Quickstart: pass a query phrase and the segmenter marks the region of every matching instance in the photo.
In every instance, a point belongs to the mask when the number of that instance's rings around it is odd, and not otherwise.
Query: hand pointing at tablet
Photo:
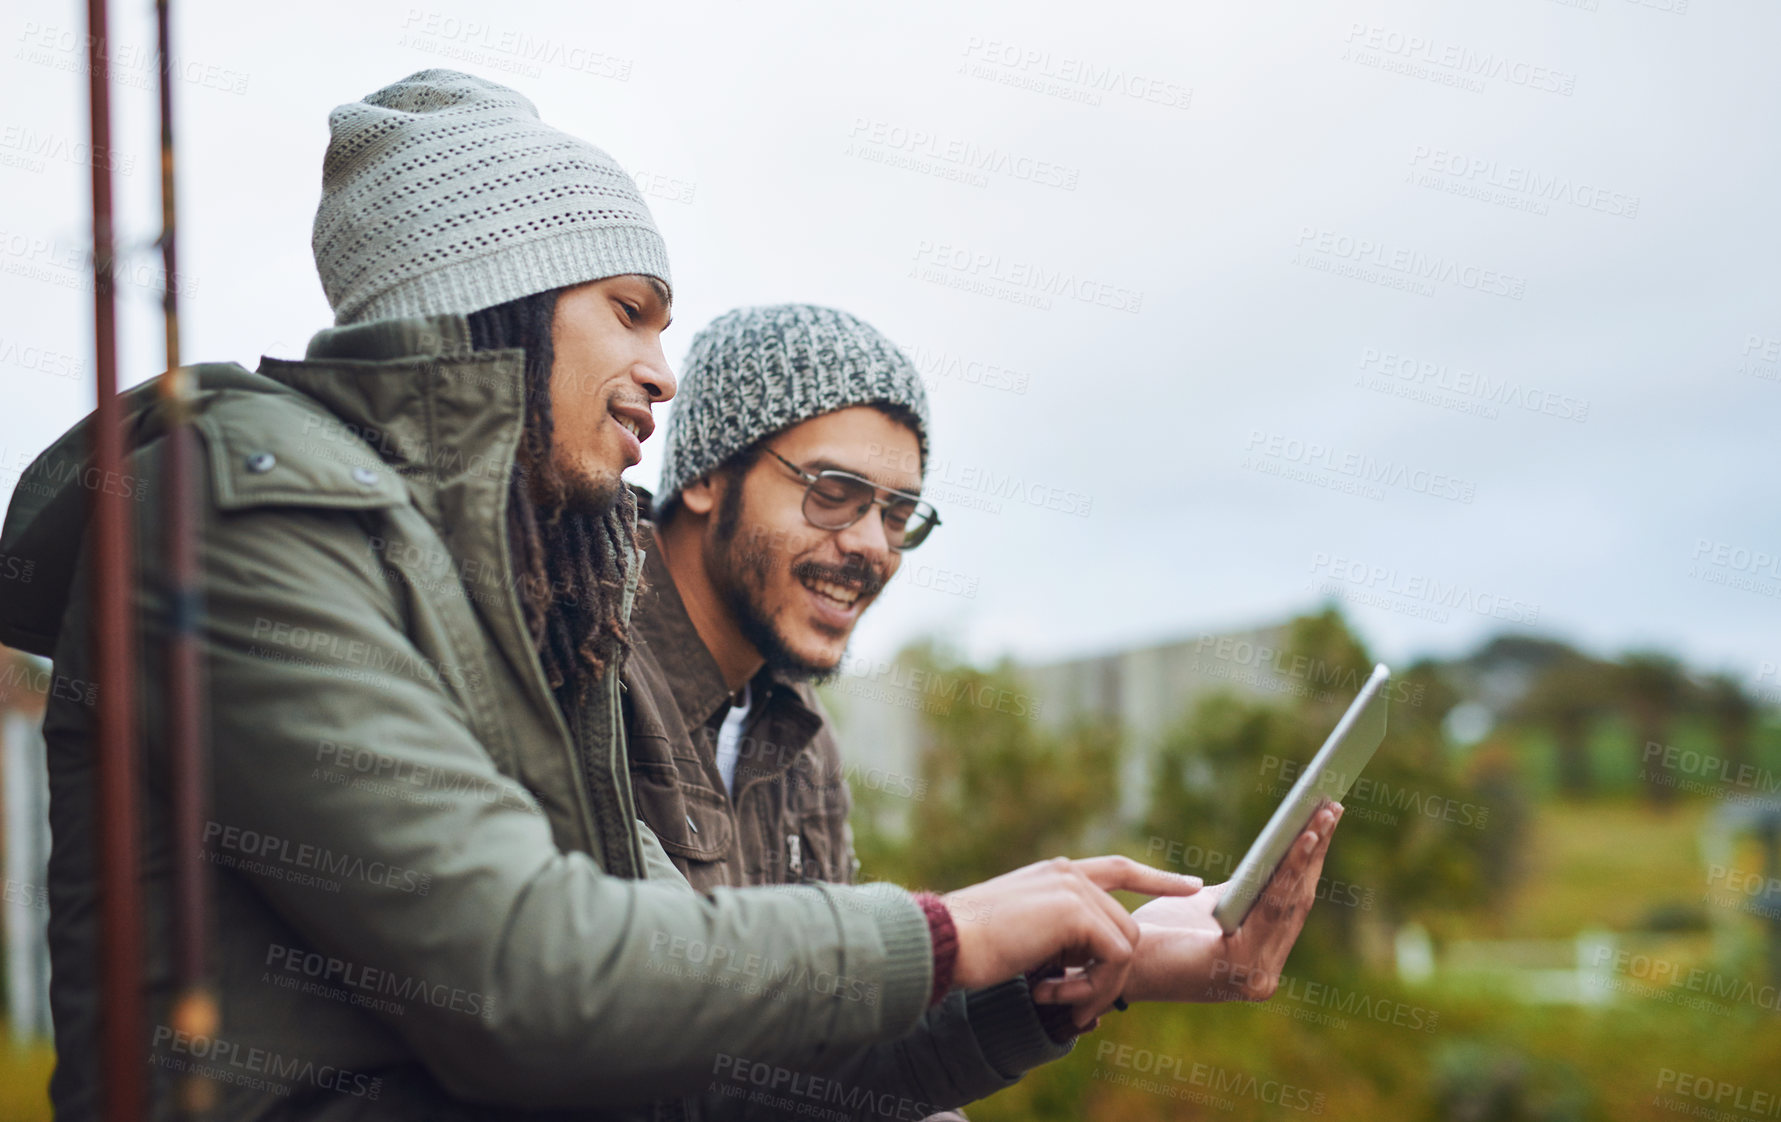
[[[1127,1001],[1214,1002],[1236,1000],[1265,1001],[1277,987],[1283,966],[1308,916],[1335,825],[1341,816],[1340,804],[1325,804],[1314,814],[1308,828],[1299,835],[1240,930],[1227,936],[1210,914],[1225,885],[1208,886],[1192,896],[1155,899],[1134,911],[1141,935],[1123,993]],[[1092,987],[1084,978],[1068,977],[1037,984],[1033,994],[1039,1002],[1073,1004],[1089,999]]]
[[[1076,1005],[1079,1025],[1106,1010],[1129,986],[1129,976],[1140,942],[1140,923],[1107,893],[1119,889],[1163,896],[1192,893],[1200,889],[1200,879],[1151,868],[1122,856],[1104,856],[1074,861],[1062,858],[1035,863],[975,886],[950,893],[944,898],[956,925],[958,948],[953,981],[968,989],[995,984],[1052,961],[1073,965],[1092,962],[1092,967],[1072,974],[1079,987],[1064,1003]]]

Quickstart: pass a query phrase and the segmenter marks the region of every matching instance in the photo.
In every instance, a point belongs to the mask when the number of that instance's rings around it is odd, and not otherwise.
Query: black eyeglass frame
[[[907,531],[902,543],[890,546],[896,552],[905,552],[917,548],[941,523],[937,510],[918,495],[883,486],[857,474],[836,469],[827,469],[812,473],[787,459],[768,446],[766,451],[800,478],[806,485],[801,509],[807,521],[819,529],[842,530],[856,523],[866,514],[868,505],[876,505],[887,510],[895,501],[907,501],[913,504],[912,516],[923,520],[913,542],[909,542]],[[871,489],[872,495],[870,503],[859,507],[851,518],[838,525],[826,525],[811,517],[808,508],[815,486],[825,478],[833,478],[852,484],[861,484]],[[886,524],[887,539],[891,536]],[[880,493],[891,497],[880,497]]]

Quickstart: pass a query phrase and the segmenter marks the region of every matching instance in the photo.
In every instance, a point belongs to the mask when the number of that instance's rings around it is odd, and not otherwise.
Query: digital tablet
[[[1384,664],[1378,664],[1312,761],[1308,764],[1238,865],[1212,913],[1226,935],[1235,933],[1265,889],[1273,874],[1325,798],[1338,802],[1348,791],[1381,742],[1386,730],[1387,697],[1384,690],[1391,672]]]

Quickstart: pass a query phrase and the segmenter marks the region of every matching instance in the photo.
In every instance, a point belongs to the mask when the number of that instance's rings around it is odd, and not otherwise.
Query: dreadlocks
[[[551,290],[477,311],[468,317],[475,350],[524,349],[524,428],[509,486],[507,531],[519,597],[527,627],[554,695],[566,714],[577,710],[592,685],[614,666],[628,645],[621,605],[635,534],[636,502],[621,483],[611,503],[598,510],[583,509],[554,463],[550,376],[554,355],[551,330],[559,290]]]

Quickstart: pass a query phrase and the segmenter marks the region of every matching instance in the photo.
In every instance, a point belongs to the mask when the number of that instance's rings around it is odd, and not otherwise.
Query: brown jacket
[[[815,881],[852,883],[857,867],[848,820],[851,797],[829,720],[811,686],[764,668],[751,681],[753,705],[740,742],[732,795],[726,792],[716,758],[717,733],[733,700],[718,666],[688,616],[666,564],[647,532],[639,533],[646,551],[644,583],[629,620],[634,643],[621,677],[632,780],[638,812],[695,890]],[[967,1122],[962,1112],[933,1113],[925,1122]]]
[[[733,700],[717,664],[694,627],[649,528],[640,525],[639,542],[646,550],[643,583],[629,621],[634,644],[621,677],[631,775],[639,814],[695,890],[815,881],[852,883],[858,871],[848,819],[852,798],[828,717],[811,686],[764,668],[751,681],[754,703],[740,743],[732,795],[726,792],[716,758],[717,732]],[[1068,1047],[1069,1028],[1050,1013],[1041,1016],[1054,1043]],[[969,1122],[961,1111],[930,1114],[923,1122]],[[640,508],[649,509],[649,495],[639,490]]]
[[[852,883],[855,865],[848,819],[852,799],[827,717],[811,686],[764,668],[751,682],[754,705],[741,740],[732,796],[725,788],[716,760],[717,732],[732,700],[718,666],[693,626],[660,553],[646,536],[645,585],[630,619],[635,645],[622,674],[631,773],[639,815],[654,831],[669,855],[696,890],[813,881]]]

